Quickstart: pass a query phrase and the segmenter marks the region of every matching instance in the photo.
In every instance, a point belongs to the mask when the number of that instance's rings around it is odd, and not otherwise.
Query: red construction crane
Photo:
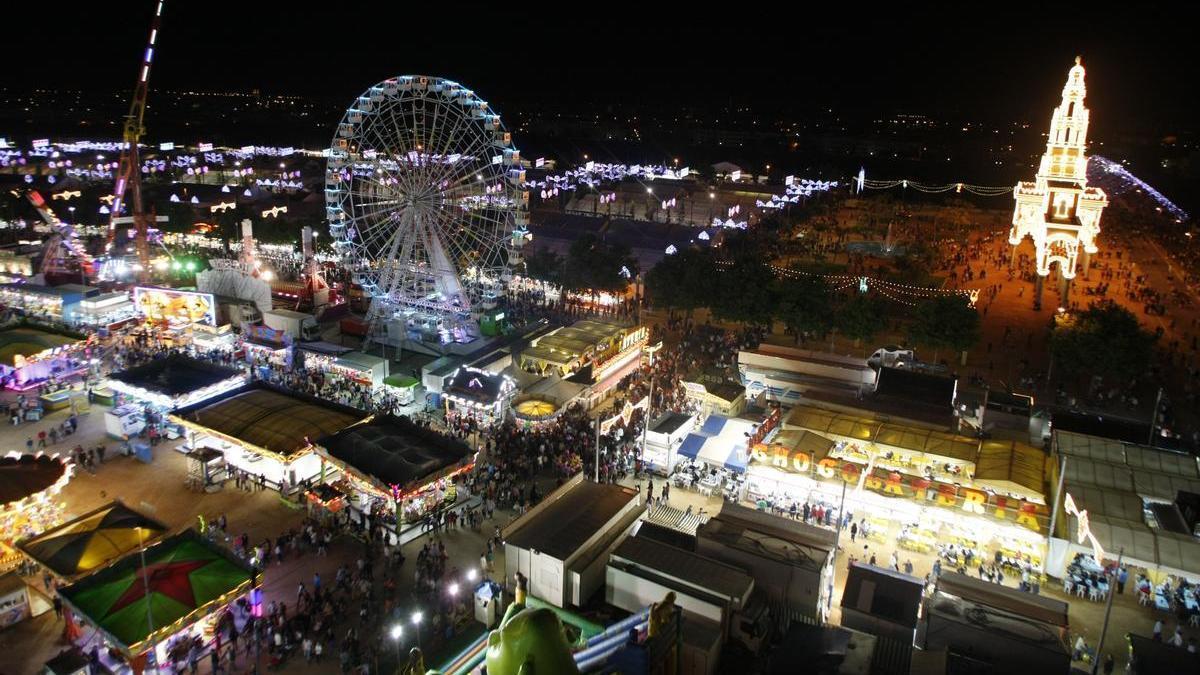
[[[139,269],[138,278],[144,281],[150,274],[149,246],[147,240],[148,222],[154,219],[154,215],[145,213],[141,193],[141,174],[139,142],[144,132],[143,121],[148,91],[148,79],[165,0],[156,0],[156,10],[152,20],[148,44],[145,51],[129,112],[125,119],[123,131],[124,147],[120,156],[107,244],[107,252],[110,260],[124,256],[127,237],[118,236],[119,225],[132,222],[135,230],[135,245]],[[124,218],[120,215],[127,190],[131,192],[130,216]]]

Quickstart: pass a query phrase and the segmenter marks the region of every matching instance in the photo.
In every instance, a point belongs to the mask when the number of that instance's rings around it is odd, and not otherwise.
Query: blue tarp
[[[718,436],[727,422],[727,418],[719,415],[710,415],[702,425],[701,432],[709,436]]]
[[[677,452],[681,456],[687,457],[691,459],[695,459],[704,445],[708,438],[707,436],[694,433],[690,433],[684,440]]]
[[[740,472],[746,471],[748,464],[747,460],[739,459],[739,455],[738,448],[734,448],[724,463],[725,468]]]

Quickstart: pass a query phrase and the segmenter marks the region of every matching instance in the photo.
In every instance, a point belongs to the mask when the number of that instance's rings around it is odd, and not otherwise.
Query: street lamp
[[[395,644],[395,645],[397,659],[398,665],[401,659],[400,644],[401,638],[403,633],[401,624],[398,623],[393,625],[390,631],[390,634]]]
[[[422,620],[423,616],[421,610],[416,610],[418,611],[414,611],[411,618],[416,630],[418,644],[418,648],[420,647],[421,641],[420,624]]]
[[[478,573],[476,569],[472,568],[467,571],[467,579],[472,582],[476,580]]]
[[[449,594],[453,597],[456,597],[459,590],[459,586],[457,582],[453,582],[449,585],[448,590]]]

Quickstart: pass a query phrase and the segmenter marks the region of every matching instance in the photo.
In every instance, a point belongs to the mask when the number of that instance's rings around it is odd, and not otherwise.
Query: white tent
[[[200,292],[236,298],[253,302],[259,310],[264,312],[272,309],[271,290],[270,285],[261,279],[247,274],[239,270],[227,269],[213,269],[197,273],[197,287]]]

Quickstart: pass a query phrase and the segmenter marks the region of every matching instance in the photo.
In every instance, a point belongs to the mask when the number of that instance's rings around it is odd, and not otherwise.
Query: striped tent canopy
[[[163,524],[132,509],[119,501],[114,501],[84,515],[22,542],[18,546],[29,557],[62,578],[71,578],[88,573],[160,537],[168,530]]]

